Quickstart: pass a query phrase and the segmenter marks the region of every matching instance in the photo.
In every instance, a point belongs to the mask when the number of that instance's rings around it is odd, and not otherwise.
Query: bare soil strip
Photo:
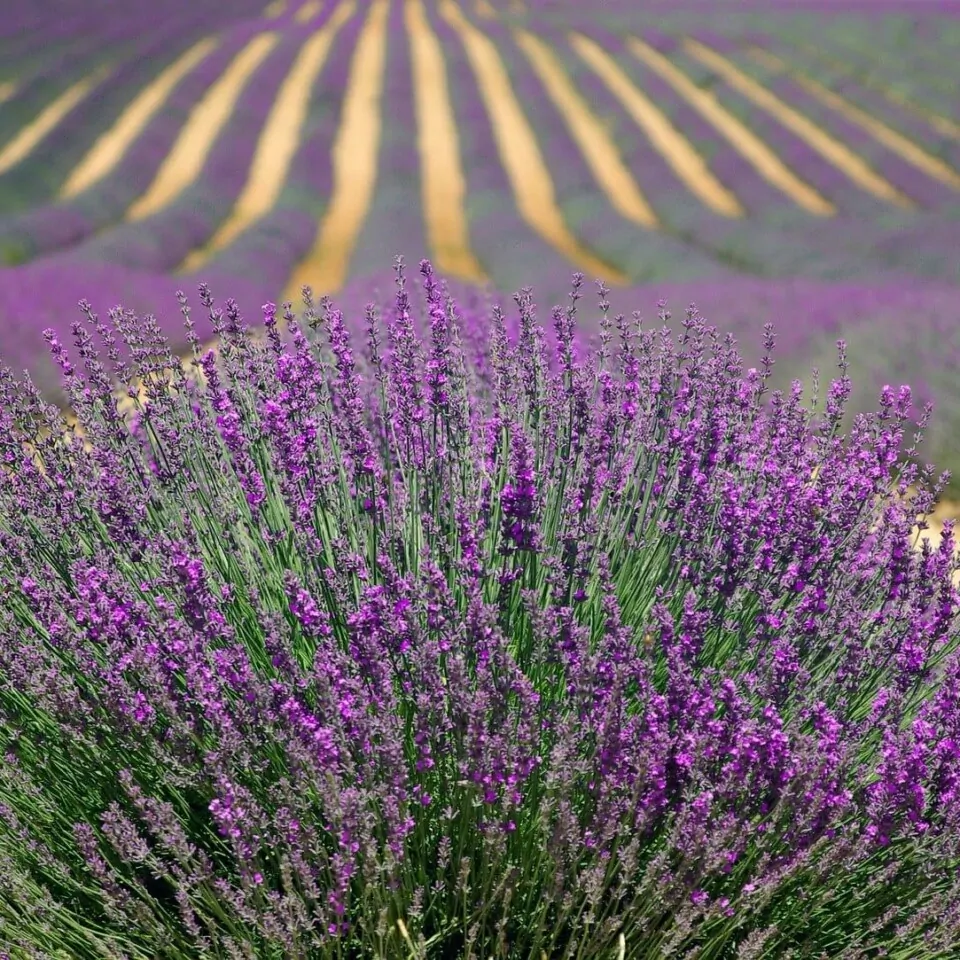
[[[955,190],[960,190],[960,175],[943,161],[924,150],[913,141],[838,94],[806,75],[789,67],[782,59],[759,48],[753,47],[748,51],[756,61],[774,72],[786,74],[812,96],[826,106],[859,126],[885,147],[927,175],[945,184]]]
[[[414,105],[417,121],[417,144],[421,162],[424,218],[429,244],[439,270],[467,281],[482,283],[488,280],[470,245],[465,205],[466,185],[456,123],[450,98],[442,46],[431,28],[422,0],[405,0],[405,23],[410,42],[414,90]]]
[[[769,183],[807,212],[817,216],[832,216],[836,208],[813,187],[798,176],[751,130],[720,104],[713,93],[699,87],[661,53],[635,37],[627,37],[627,45],[631,53],[668,83],[679,95],[724,137],[733,148]]]
[[[293,19],[296,23],[303,24],[308,23],[319,14],[322,8],[321,0],[307,0],[297,11],[294,15]]]
[[[801,42],[795,42],[796,47],[807,55],[834,70],[839,70],[858,84],[878,94],[892,104],[912,114],[925,121],[939,133],[952,139],[960,140],[960,124],[917,103],[896,89],[889,87],[872,76],[851,69],[851,65],[821,52],[820,50]]]
[[[647,229],[658,229],[659,219],[628,168],[607,129],[593,113],[561,65],[556,55],[549,46],[531,32],[518,28],[512,31],[515,39],[542,83],[578,146],[598,185],[612,206],[625,218]]]
[[[156,113],[162,108],[177,85],[217,46],[217,38],[206,38],[195,44],[164,70],[134,98],[109,130],[98,139],[69,176],[60,190],[61,199],[73,197],[108,175],[121,161],[133,143]]]
[[[313,249],[295,269],[289,282],[285,298],[297,303],[301,287],[309,284],[318,295],[333,293],[340,289],[346,278],[354,248],[373,199],[376,182],[381,129],[382,99],[387,50],[388,0],[374,0],[354,52],[344,98],[342,120],[332,148],[333,193]]]
[[[260,135],[247,180],[228,219],[224,221],[205,246],[191,252],[179,268],[179,272],[194,271],[231,243],[244,231],[273,208],[282,192],[290,166],[299,146],[314,84],[326,61],[338,31],[355,14],[356,0],[342,0],[323,27],[311,36],[301,49],[280,90]]]
[[[103,66],[71,86],[50,103],[11,140],[0,151],[0,174],[4,173],[28,157],[41,141],[53,131],[55,127],[105,79],[112,71],[111,66]]]

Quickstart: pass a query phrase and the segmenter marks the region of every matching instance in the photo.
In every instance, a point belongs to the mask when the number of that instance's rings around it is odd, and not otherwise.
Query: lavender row
[[[0,132],[0,145],[31,121],[54,97],[104,63],[114,65],[117,69],[62,120],[25,161],[0,178],[0,218],[5,218],[38,202],[51,202],[66,172],[117,116],[130,97],[130,91],[140,86],[157,65],[164,65],[205,34],[215,33],[228,41],[234,33],[263,24],[259,19],[226,20],[216,8],[184,4],[182,11],[171,11],[158,27],[151,21],[149,30],[145,30],[143,17],[122,17],[99,26],[87,24],[71,45],[38,73],[31,71],[27,81],[4,107],[5,124]]]
[[[127,56],[118,69],[100,81],[87,97],[74,107],[19,165],[0,175],[0,234],[8,244],[13,244],[32,254],[42,252],[57,241],[45,238],[42,223],[47,209],[53,207],[71,220],[74,214],[75,204],[58,202],[58,193],[69,174],[100,136],[108,130],[129,102],[132,92],[150,81],[156,73],[184,51],[179,30],[169,27],[160,29],[134,56]],[[30,121],[41,107],[31,98],[18,112],[18,127]],[[94,218],[99,205],[95,197],[87,196],[81,199],[80,209],[86,208]],[[44,84],[58,95],[66,87],[59,73],[57,79]],[[109,210],[109,193],[115,186],[107,184],[107,208],[102,216],[107,218],[119,212]],[[32,225],[38,215],[42,218],[35,245]],[[66,227],[67,236],[75,234],[76,227]]]
[[[932,109],[948,113],[956,111],[951,95],[949,43],[943,43],[942,36],[948,36],[953,19],[933,16],[918,16],[909,31],[901,18],[833,16],[828,18],[818,13],[792,16],[781,15],[738,20],[736,30],[739,35],[747,36],[759,30],[780,37],[790,44],[800,43],[848,65],[855,72],[868,74],[877,80],[906,91],[921,103],[927,102]]]
[[[677,233],[688,245],[737,273],[760,275],[778,273],[778,267],[769,261],[771,235],[775,240],[775,249],[782,244],[781,234],[795,225],[808,225],[813,218],[757,174],[756,170],[707,121],[654,72],[627,52],[619,38],[610,31],[596,27],[578,31],[601,45],[640,90],[646,94],[703,157],[718,180],[737,197],[746,212],[743,218],[725,218],[704,207],[678,180],[659,153],[652,148],[646,135],[631,123],[618,123],[617,132],[630,168],[642,175],[650,196],[655,198],[667,230]],[[596,77],[572,56],[578,84],[598,109],[615,110],[612,96]],[[657,32],[644,29],[636,34],[656,49],[671,49]],[[745,235],[758,238],[754,251],[749,251],[739,238]],[[835,251],[823,254],[823,260],[835,263]],[[674,269],[684,269],[682,260]]]
[[[870,34],[869,23],[847,21],[824,37],[822,48],[835,56],[848,58],[867,67],[879,77],[885,77],[910,92],[916,99],[960,121],[956,99],[956,86],[954,78],[956,45],[960,38],[955,23],[948,19],[926,21],[927,29],[923,38],[901,36],[889,39]]]
[[[668,83],[626,49],[621,35],[600,26],[579,30],[604,48],[631,79],[656,105],[704,157],[715,176],[737,196],[751,221],[806,222],[810,216],[757,173],[754,167],[696,110]],[[631,157],[637,157],[632,166],[645,171],[665,168],[665,163],[649,145],[643,133],[628,124],[617,130],[623,136],[631,135]],[[670,214],[686,229],[705,219],[712,219],[701,205],[679,195],[675,186],[668,193]],[[676,40],[657,28],[629,31],[658,53],[670,58],[676,53]],[[588,88],[596,99],[604,96],[603,88],[596,80]],[[582,70],[579,74],[581,85],[590,84],[590,74]],[[667,189],[668,181],[662,177],[657,182],[657,193]],[[610,102],[607,94],[601,102]]]
[[[131,204],[147,190],[191,112],[245,44],[261,29],[254,23],[232,29],[211,53],[200,62],[174,89],[167,102],[139,135],[118,165],[109,175],[75,197],[41,206],[12,220],[0,221],[0,234],[6,246],[23,251],[24,258],[28,259],[77,244],[121,219]]]
[[[596,39],[609,53],[616,55],[620,65],[707,157],[712,170],[746,207],[747,216],[741,220],[716,216],[670,193],[667,184],[656,184],[655,195],[674,200],[662,205],[667,228],[677,230],[685,238],[740,273],[762,276],[786,276],[791,274],[828,279],[875,278],[887,265],[878,263],[871,249],[879,227],[843,214],[828,218],[813,217],[763,180],[756,172],[691,106],[680,99],[675,91],[643,64],[628,55],[612,33],[596,28],[586,34]],[[666,54],[677,56],[675,44],[665,36],[645,29],[638,34],[647,43]],[[632,166],[647,172],[656,168],[649,148],[639,136]],[[583,87],[591,91],[591,103],[604,104],[602,88]],[[901,226],[896,223],[879,232],[893,235]],[[585,85],[590,79],[585,76],[579,81]],[[706,149],[713,142],[715,153]]]
[[[386,63],[381,96],[381,124],[376,186],[372,202],[357,241],[350,268],[351,276],[362,277],[379,270],[396,255],[403,255],[409,263],[415,263],[431,253],[428,248],[423,213],[422,180],[415,109],[410,45],[405,24],[403,4],[392,4],[388,18]]]
[[[876,220],[890,211],[890,204],[854,185],[848,177],[796,134],[783,125],[780,121],[749,101],[737,91],[731,89],[712,69],[681,49],[672,56],[673,63],[696,82],[713,90],[720,104],[744,123],[779,156],[786,165],[816,189],[834,205],[839,213]],[[737,46],[713,31],[699,30],[692,35],[722,55],[732,54]]]
[[[156,6],[152,0],[129,0],[119,5],[113,0],[87,0],[80,6],[69,0],[61,0],[58,10],[54,10],[50,0],[46,0],[41,8],[30,0],[5,0],[3,19],[0,23],[0,37],[10,39],[16,48],[42,50],[42,37],[53,40],[93,35],[107,36],[112,29],[130,33],[157,25]],[[232,0],[228,9],[218,0],[168,0],[164,8],[165,17],[173,24],[189,22],[191,17],[198,16],[208,23],[218,22],[223,25],[230,20],[258,16],[264,5],[260,0]]]
[[[907,137],[919,146],[955,169],[960,169],[960,141],[938,130],[934,121],[918,110],[883,94],[889,89],[883,84],[877,90],[864,81],[864,75],[847,63],[816,56],[812,49],[792,47],[785,38],[768,33],[749,35],[751,41],[777,55],[792,68],[798,69],[888,126]]]
[[[821,129],[851,149],[874,171],[913,202],[924,208],[937,208],[960,197],[957,190],[935,179],[882,144],[862,127],[822,103],[794,79],[787,75],[771,75],[770,71],[753,64],[747,56],[732,54],[730,58],[742,70],[812,121]]]
[[[552,286],[540,295],[551,304],[564,296],[556,282],[570,271],[570,264],[529,226],[519,215],[511,186],[499,156],[493,129],[460,38],[446,20],[429,10],[431,27],[439,39],[444,52],[450,95],[456,119],[466,184],[466,206],[472,249],[497,289],[514,289],[542,278]]]

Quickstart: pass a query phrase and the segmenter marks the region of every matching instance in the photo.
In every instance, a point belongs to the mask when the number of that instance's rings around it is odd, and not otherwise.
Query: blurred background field
[[[658,299],[665,297],[677,320],[692,300],[719,329],[734,332],[748,361],[756,359],[764,322],[778,331],[778,386],[819,366],[824,382],[834,370],[837,338],[848,339],[856,409],[872,408],[883,383],[910,383],[918,400],[937,403],[926,456],[960,475],[960,49],[960,5],[950,2],[726,2],[473,0],[168,0],[161,6],[141,0],[5,0],[0,26],[0,362],[31,373],[51,400],[63,399],[40,332],[52,326],[67,339],[82,296],[103,316],[115,304],[156,315],[176,350],[186,347],[174,292],[207,280],[218,298],[234,297],[253,325],[265,300],[297,299],[301,283],[343,298],[354,318],[375,287],[389,297],[391,258],[428,258],[461,289],[484,288],[508,296],[521,285],[533,285],[542,318],[565,296],[573,270],[608,280],[614,310],[656,320]],[[588,299],[580,318],[588,336],[598,313]],[[198,308],[195,317],[202,337],[212,333]]]

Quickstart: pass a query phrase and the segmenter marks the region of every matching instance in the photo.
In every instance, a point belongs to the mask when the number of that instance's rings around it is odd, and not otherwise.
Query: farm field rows
[[[924,19],[837,12],[825,37],[814,13],[785,8],[746,13],[699,5],[607,4],[596,12],[577,4],[449,0],[276,0],[268,5],[186,3],[158,29],[142,30],[149,6],[91,5],[48,37],[44,23],[0,41],[9,54],[0,70],[0,321],[0,357],[55,390],[38,331],[64,320],[87,277],[109,275],[133,307],[146,309],[201,280],[237,295],[251,314],[266,299],[296,298],[303,282],[329,294],[385,270],[394,254],[432,257],[445,277],[506,292],[531,281],[545,303],[561,298],[573,269],[626,289],[624,308],[651,308],[666,287],[699,302],[724,286],[723,304],[741,303],[745,338],[766,319],[786,321],[799,369],[843,324],[867,325],[880,367],[899,341],[887,313],[867,304],[911,302],[917,327],[951,327],[951,291],[960,281],[960,125],[951,48],[959,36],[955,17]],[[833,304],[825,287],[815,312],[783,295],[785,282],[843,283],[861,292]],[[925,365],[930,337],[922,329],[897,356],[897,367],[923,384],[944,379]],[[781,313],[764,318],[743,299],[769,287]],[[927,31],[922,61],[908,53],[917,30]]]
[[[960,958],[960,0],[211,0],[4,0],[0,26],[0,768],[0,960],[455,960],[760,960]]]

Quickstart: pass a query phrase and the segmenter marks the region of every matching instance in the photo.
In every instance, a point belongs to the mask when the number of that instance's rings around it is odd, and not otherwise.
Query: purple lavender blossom
[[[839,372],[807,407],[801,382],[773,390],[775,331],[767,325],[753,366],[693,308],[675,321],[661,300],[652,323],[612,312],[607,288],[599,287],[598,350],[584,350],[582,274],[544,331],[527,288],[513,302],[464,305],[425,260],[415,290],[398,261],[394,296],[365,305],[362,343],[341,308],[307,297],[301,318],[264,304],[265,339],[254,340],[235,300],[219,308],[203,285],[199,300],[221,342],[218,355],[203,352],[186,297],[179,300],[195,365],[181,368],[152,318],[116,310],[105,325],[87,303],[69,338],[45,334],[86,442],[81,444],[33,387],[0,368],[0,719],[6,746],[0,769],[0,833],[10,941],[25,952],[41,942],[92,958],[108,934],[137,958],[165,943],[182,955],[339,955],[429,941],[454,954],[555,956],[578,946],[585,957],[649,950],[787,951],[800,937],[816,954],[865,948],[951,952],[960,946],[956,795],[960,778],[960,590],[952,524],[938,547],[912,548],[912,530],[947,484],[918,462],[911,389],[884,385],[873,410],[847,416],[853,388],[845,343],[836,344]],[[113,375],[145,386],[131,422],[116,408]]]

